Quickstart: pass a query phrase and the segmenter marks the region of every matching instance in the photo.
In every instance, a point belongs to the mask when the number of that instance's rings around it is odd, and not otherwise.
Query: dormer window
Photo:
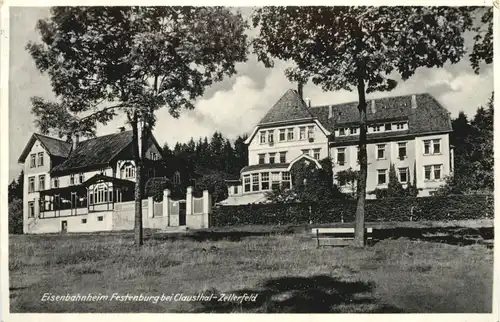
[[[345,136],[346,134],[345,128],[339,128],[339,136]]]
[[[396,129],[399,130],[403,130],[405,126],[405,123],[397,123],[396,125]]]
[[[380,125],[374,125],[373,127],[373,131],[376,132],[380,132],[382,128],[382,126]]]
[[[358,133],[358,128],[350,128],[350,134],[353,135],[357,135]]]
[[[385,131],[391,131],[392,130],[392,126],[391,123],[386,123],[385,126]]]

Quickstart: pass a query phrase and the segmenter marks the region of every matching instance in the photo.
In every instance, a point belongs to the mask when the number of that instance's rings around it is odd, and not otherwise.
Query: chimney
[[[371,110],[372,114],[375,114],[376,113],[376,109],[375,100],[373,100],[375,99],[371,100]]]
[[[77,133],[76,132],[73,136],[72,143],[72,150],[75,150],[79,142],[79,136],[81,136]]]
[[[298,88],[297,92],[301,99],[302,97],[303,99],[303,84],[300,80],[298,83]]]
[[[411,102],[411,108],[413,109],[417,108],[417,106],[416,95],[414,95],[416,94],[412,95]]]
[[[330,105],[329,108],[329,113],[328,117],[329,119],[333,119],[334,117],[333,105]]]
[[[312,107],[311,106],[311,99],[309,98],[305,98],[304,100],[308,108]]]

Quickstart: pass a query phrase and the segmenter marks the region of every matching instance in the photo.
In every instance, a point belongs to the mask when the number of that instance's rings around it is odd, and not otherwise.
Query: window
[[[377,169],[378,177],[378,185],[381,185],[386,184],[387,180],[387,170],[385,169],[379,169],[378,171]]]
[[[280,157],[280,163],[286,163],[286,152],[281,152],[279,153]]]
[[[38,165],[39,167],[44,165],[44,154],[43,152],[39,152],[38,155]]]
[[[338,148],[337,151],[337,163],[340,165],[344,165],[345,161],[345,148]]]
[[[35,168],[36,166],[36,154],[31,154],[30,157],[30,168]]]
[[[150,152],[150,159],[154,161],[157,160],[158,160],[158,156],[157,153],[153,152]]]
[[[258,155],[259,159],[258,163],[260,164],[264,164],[265,162],[265,154],[260,154]]]
[[[234,186],[234,194],[238,194],[239,193],[238,189],[239,191],[238,186]]]
[[[258,173],[256,174],[252,174],[252,191],[259,191],[259,175]]]
[[[181,182],[181,176],[179,171],[176,171],[173,176],[173,180],[172,181],[174,185],[179,185]]]
[[[266,143],[266,133],[265,131],[261,131],[260,134],[260,143],[262,144]]]
[[[275,157],[276,153],[270,153],[269,156],[269,162],[270,164],[274,164],[275,162]]]
[[[382,127],[381,125],[376,125],[374,126],[373,127],[373,131],[376,132],[380,132]]]
[[[35,205],[33,201],[29,202],[28,203],[28,217],[30,218],[34,218],[35,216]]]
[[[399,168],[399,181],[402,183],[407,183],[408,181],[408,168]]]
[[[431,141],[429,140],[425,140],[424,143],[424,154],[427,155],[431,153],[430,151],[431,145]]]
[[[135,166],[129,163],[126,166],[125,164],[124,170],[125,174],[125,178],[135,178]]]
[[[433,154],[438,154],[442,153],[440,151],[440,139],[436,139],[434,140],[433,141]]]
[[[75,179],[74,181],[75,177],[74,179],[74,174],[71,174],[70,177],[70,185],[74,185],[75,183]]]
[[[251,179],[249,175],[245,175],[244,178],[244,190],[245,192],[249,192],[250,190],[251,185],[251,181],[250,181]]]
[[[87,223],[87,219],[83,218],[81,221],[82,224],[86,224]]]
[[[429,166],[424,166],[424,174],[425,180],[431,180],[432,170],[432,166],[428,165]]]
[[[39,178],[39,185],[38,190],[45,190],[45,175],[40,175]]]
[[[350,128],[350,134],[352,135],[356,135],[358,132],[358,128]]]
[[[385,126],[385,131],[391,131],[392,127],[391,123],[386,123]]]
[[[378,145],[377,146],[377,159],[385,159],[385,144],[380,144]]]
[[[101,184],[101,185],[96,186],[94,189],[93,196],[90,201],[91,204],[97,204],[106,203],[108,200],[108,190],[107,186]]]
[[[294,128],[288,128],[287,131],[287,140],[289,141],[294,140]]]
[[[273,190],[278,189],[280,186],[280,172],[272,172],[271,175],[271,182],[272,180],[271,186]]]
[[[441,165],[435,165],[433,166],[434,170],[434,180],[440,180],[441,178]]]
[[[35,177],[33,176],[34,177],[29,177],[28,182],[29,182],[28,189],[28,193],[32,193],[35,192]]]
[[[313,152],[314,150],[313,157],[314,155],[314,159],[319,160],[320,158],[320,153],[321,149],[314,149]]]
[[[282,187],[285,189],[290,189],[291,185],[291,176],[289,172],[282,172]]]
[[[308,129],[308,138],[310,139],[314,138],[314,126],[309,126]]]
[[[403,159],[408,156],[407,155],[406,142],[400,142],[402,143],[398,143],[398,155],[400,159]]]
[[[345,136],[346,135],[345,128],[339,128],[339,136]]]
[[[281,141],[285,141],[285,129],[280,129],[279,132],[279,140]]]
[[[103,216],[98,216],[97,219],[99,221],[103,221]]]
[[[262,190],[269,190],[269,174],[268,172],[264,172],[262,173],[261,174],[261,182]]]
[[[58,188],[59,186],[59,179],[60,178],[56,177],[54,178],[53,179],[53,188]]]
[[[85,177],[84,173],[80,173],[79,176],[79,182],[80,184],[84,182],[85,181]]]
[[[307,155],[309,155],[309,149],[303,149],[302,152],[302,154]]]
[[[306,132],[305,133],[306,129],[305,127],[300,127],[299,130],[299,138],[300,140],[304,140],[306,137],[305,138]]]
[[[269,143],[273,143],[274,141],[274,131],[268,131],[268,141]]]
[[[405,123],[397,123],[396,125],[396,129],[399,130],[405,129],[404,128]]]

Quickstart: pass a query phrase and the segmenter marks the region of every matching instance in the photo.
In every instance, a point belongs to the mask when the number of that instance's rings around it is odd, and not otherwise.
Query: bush
[[[8,230],[10,234],[23,234],[23,203],[22,199],[14,198],[8,203]]]
[[[444,197],[440,196],[413,198],[391,198],[376,200],[367,200],[365,211],[365,219],[370,222],[391,221],[409,221],[411,214],[414,221],[443,221],[493,218],[493,195],[455,195]],[[356,200],[329,200],[328,202],[311,204],[304,203],[274,204],[253,204],[237,206],[222,206],[214,209],[212,221],[215,226],[252,225],[301,224],[313,223],[318,224],[340,222],[343,218],[343,222],[351,222],[355,221]]]
[[[216,174],[209,174],[197,179],[196,182],[196,189],[199,193],[204,190],[208,190],[212,197],[213,203],[217,203],[224,200],[228,198],[228,188],[227,184],[222,175]]]
[[[153,197],[154,201],[159,202],[163,201],[163,191],[166,189],[172,189],[172,185],[169,179],[168,179],[164,177],[153,177],[148,180],[145,185],[145,196],[148,197]]]

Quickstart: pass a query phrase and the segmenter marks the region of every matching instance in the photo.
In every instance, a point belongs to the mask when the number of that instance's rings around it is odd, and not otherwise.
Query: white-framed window
[[[150,159],[154,161],[157,160],[158,160],[158,156],[157,153],[153,152],[150,152]]]
[[[265,131],[261,131],[260,134],[260,143],[262,144],[266,143],[266,133]]]
[[[274,164],[275,163],[276,153],[269,153],[269,162],[270,164]]]
[[[338,148],[337,151],[337,164],[341,165],[341,166],[345,164],[345,148]]]
[[[288,128],[287,131],[287,140],[290,141],[294,140],[294,128]]]
[[[383,185],[387,183],[387,169],[378,169],[377,172],[377,181],[378,185]]]
[[[274,190],[279,188],[280,186],[280,172],[272,172],[271,175],[271,188]]]
[[[425,140],[423,141],[424,145],[424,154],[427,155],[431,154],[431,140]]]
[[[441,140],[439,139],[434,139],[433,141],[432,139],[433,147],[433,154],[440,154],[441,152]]]
[[[425,166],[424,167],[424,177],[426,181],[432,180],[432,167],[431,165],[427,165]]]
[[[175,185],[179,185],[181,182],[181,175],[179,171],[176,171],[173,176],[172,184],[173,183]]]
[[[269,190],[269,172],[263,172],[259,175],[261,175],[261,186],[262,190]]]
[[[28,193],[32,193],[35,192],[35,177],[33,176],[28,178]]]
[[[44,165],[44,154],[43,152],[39,152],[38,155],[38,166],[40,167]]]
[[[269,143],[273,143],[274,141],[274,130],[270,130],[269,132],[268,130],[268,141]]]
[[[74,174],[71,174],[70,177],[70,185],[74,185],[75,183],[75,178]]]
[[[300,127],[299,130],[299,139],[301,140],[305,140],[306,138],[306,127]]]
[[[405,125],[405,123],[396,123],[395,126],[396,124],[396,129],[399,130],[403,130]]]
[[[28,218],[34,218],[35,216],[35,205],[34,201],[30,201],[29,203],[28,201]]]
[[[286,163],[286,152],[281,152],[279,153],[280,157],[280,163]]]
[[[318,160],[320,159],[320,155],[321,149],[314,149],[313,151],[313,155],[314,159]]]
[[[346,129],[344,128],[339,128],[339,136],[345,136],[346,134]]]
[[[60,178],[56,177],[54,179],[53,177],[52,183],[52,187],[54,188],[58,188],[59,186],[59,179]]]
[[[96,186],[93,191],[93,197],[91,192],[90,204],[98,204],[107,203],[108,201],[108,187],[105,185],[100,185]]]
[[[385,151],[386,145],[384,144],[378,144],[377,147],[377,159],[385,159]]]
[[[314,137],[314,131],[315,127],[313,126],[308,126],[308,137],[309,139],[313,139]]]
[[[350,129],[350,134],[353,135],[357,135],[358,133],[359,128],[355,127],[351,128]]]
[[[84,173],[80,173],[79,176],[79,182],[80,184],[84,182],[85,181],[85,177]]]
[[[126,164],[124,168],[125,178],[135,178],[135,166],[131,164]]]
[[[30,154],[30,168],[35,168],[36,166],[36,154],[34,153],[32,154]]]
[[[407,157],[407,153],[406,142],[399,142],[398,145],[398,155],[399,159],[403,159]]]
[[[249,192],[251,188],[251,179],[250,175],[246,175],[243,177],[244,185],[244,190],[245,192]]]
[[[39,175],[39,185],[38,190],[45,190],[45,175]]]
[[[408,176],[409,170],[406,166],[405,168],[399,168],[399,181],[402,183],[407,183],[408,181]]]
[[[259,154],[258,157],[258,164],[265,164],[265,154]]]
[[[289,172],[282,172],[282,187],[285,189],[290,189],[291,185],[291,176]]]
[[[373,128],[373,132],[380,132],[382,129],[382,125],[374,125]]]
[[[309,155],[309,151],[311,150],[308,149],[302,149],[302,154],[307,155]]]
[[[433,175],[434,175],[433,179],[436,180],[441,180],[442,176],[441,170],[442,166],[440,165],[433,165]]]
[[[257,173],[253,174],[252,175],[252,191],[259,191],[259,174]]]
[[[285,141],[286,137],[285,129],[280,129],[279,132],[279,140],[280,142]]]

